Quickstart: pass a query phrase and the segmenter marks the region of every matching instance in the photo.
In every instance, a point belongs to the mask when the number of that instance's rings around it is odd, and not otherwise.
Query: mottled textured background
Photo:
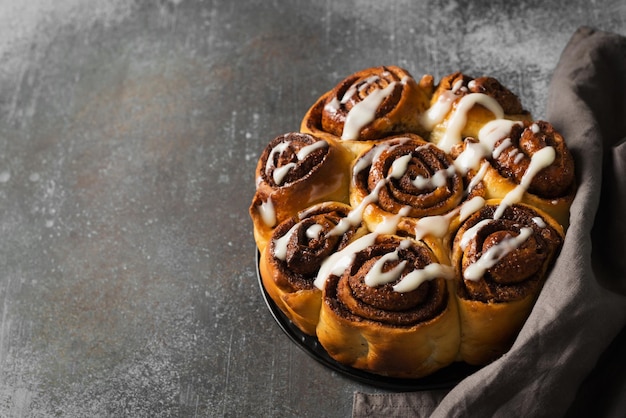
[[[254,190],[254,168],[258,155],[272,137],[298,128],[302,115],[317,97],[354,71],[381,64],[401,65],[417,77],[429,72],[437,78],[459,69],[474,76],[493,75],[518,94],[535,117],[543,117],[551,74],[569,37],[582,24],[626,35],[626,5],[622,0],[492,1],[318,1],[123,1],[37,0],[22,2],[1,0],[0,13],[0,417],[177,416],[350,416],[354,390],[379,390],[352,381],[318,364],[287,338],[273,320],[262,299],[255,272],[255,249],[247,209]]]

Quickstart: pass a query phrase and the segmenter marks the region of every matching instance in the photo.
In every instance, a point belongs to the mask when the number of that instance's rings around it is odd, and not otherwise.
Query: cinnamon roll
[[[464,197],[463,178],[456,170],[452,160],[446,153],[414,134],[406,134],[390,138],[375,145],[356,160],[352,168],[352,179],[350,187],[350,201],[353,207],[363,211],[363,217],[370,230],[374,231],[382,222],[400,216],[400,227],[404,230],[408,218],[420,218],[428,216],[445,214],[457,207]]]
[[[334,253],[341,250],[350,242],[366,233],[365,227],[359,223],[342,222],[350,214],[350,206],[340,202],[324,202],[303,210],[297,215],[283,222],[274,230],[269,244],[262,253],[259,265],[262,282],[268,294],[276,304],[297,327],[307,334],[314,335],[318,320],[321,301],[321,291],[314,286],[314,280],[323,261]]]
[[[456,277],[456,293],[459,307],[461,330],[460,359],[470,364],[485,364],[497,358],[509,349],[530,312],[551,268],[559,253],[564,239],[563,229],[555,220],[541,210],[521,203],[503,206],[501,200],[487,200],[485,205],[462,221],[458,219],[458,228],[453,238],[451,259]]]
[[[476,137],[484,124],[491,120],[498,119],[508,119],[523,120],[530,119],[530,115],[522,106],[517,96],[493,77],[485,77],[473,78],[460,72],[456,72],[443,78],[434,90],[428,110],[421,115],[421,123],[430,133],[429,140],[448,153],[453,146],[463,141],[464,137]]]
[[[325,201],[338,201],[347,203],[348,195],[350,154],[330,139],[321,139],[311,134],[295,133],[288,133],[274,138],[265,148],[258,161],[256,169],[256,190],[249,210],[254,226],[254,234],[257,245],[260,251],[265,247],[275,226],[296,214],[301,210],[315,203]]]
[[[391,235],[367,234],[327,260],[318,274],[316,284],[323,289],[322,305],[316,333],[320,343],[332,358],[344,364],[373,373],[389,376],[413,378],[427,375],[453,362],[458,352],[459,338],[458,317],[456,305],[450,295],[446,279],[452,275],[451,267],[439,263],[434,254],[423,242]]]
[[[307,112],[301,124],[301,131],[317,134],[324,132],[340,138],[347,147],[358,153],[372,140],[377,140],[398,133],[421,133],[425,130],[420,126],[419,114],[427,109],[429,102],[428,92],[419,85],[409,72],[397,66],[382,66],[365,69],[348,76],[332,89],[321,97]]]

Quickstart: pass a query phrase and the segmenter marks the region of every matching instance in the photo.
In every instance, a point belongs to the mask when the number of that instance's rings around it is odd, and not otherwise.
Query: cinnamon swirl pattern
[[[456,208],[464,198],[463,178],[457,171],[450,156],[435,146],[416,135],[406,134],[387,139],[376,144],[356,159],[352,169],[352,182],[350,190],[350,203],[356,208],[373,200],[364,210],[365,220],[371,230],[375,230],[379,224],[396,215],[411,218],[421,218],[427,216],[444,214]]]
[[[259,270],[264,288],[277,307],[304,333],[315,336],[330,356],[340,363],[379,375],[412,378],[425,376],[458,360],[479,366],[495,360],[512,346],[559,254],[569,221],[569,208],[576,192],[574,161],[563,136],[548,121],[534,120],[515,94],[493,77],[474,78],[457,71],[435,84],[434,77],[426,74],[418,81],[403,68],[388,66],[365,69],[349,76],[319,98],[304,116],[299,130],[272,139],[261,154],[256,169],[256,190],[249,209],[260,257]]]

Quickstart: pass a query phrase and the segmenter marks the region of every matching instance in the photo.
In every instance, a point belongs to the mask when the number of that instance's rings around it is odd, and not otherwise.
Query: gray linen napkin
[[[510,351],[498,360],[469,376],[449,391],[369,394],[359,392],[354,394],[353,417],[488,416],[626,416],[626,360],[626,205],[626,52],[626,37],[582,27],[573,35],[562,54],[551,80],[546,117],[564,136],[576,159],[579,188],[571,209],[570,225],[561,254],[531,314]]]

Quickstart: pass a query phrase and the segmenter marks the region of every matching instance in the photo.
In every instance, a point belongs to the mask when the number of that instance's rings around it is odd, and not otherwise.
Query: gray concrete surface
[[[1,417],[338,416],[350,416],[354,390],[379,390],[348,379],[315,362],[284,336],[265,306],[256,280],[254,243],[247,209],[254,190],[254,167],[259,153],[272,137],[298,128],[301,117],[317,97],[350,73],[376,64],[402,65],[417,77],[429,72],[437,78],[459,69],[473,75],[493,75],[516,92],[535,116],[543,116],[551,73],[568,38],[581,24],[626,35],[626,3],[617,0],[497,1],[344,1],[124,1],[36,0],[22,3],[5,0],[0,2],[0,411]]]

